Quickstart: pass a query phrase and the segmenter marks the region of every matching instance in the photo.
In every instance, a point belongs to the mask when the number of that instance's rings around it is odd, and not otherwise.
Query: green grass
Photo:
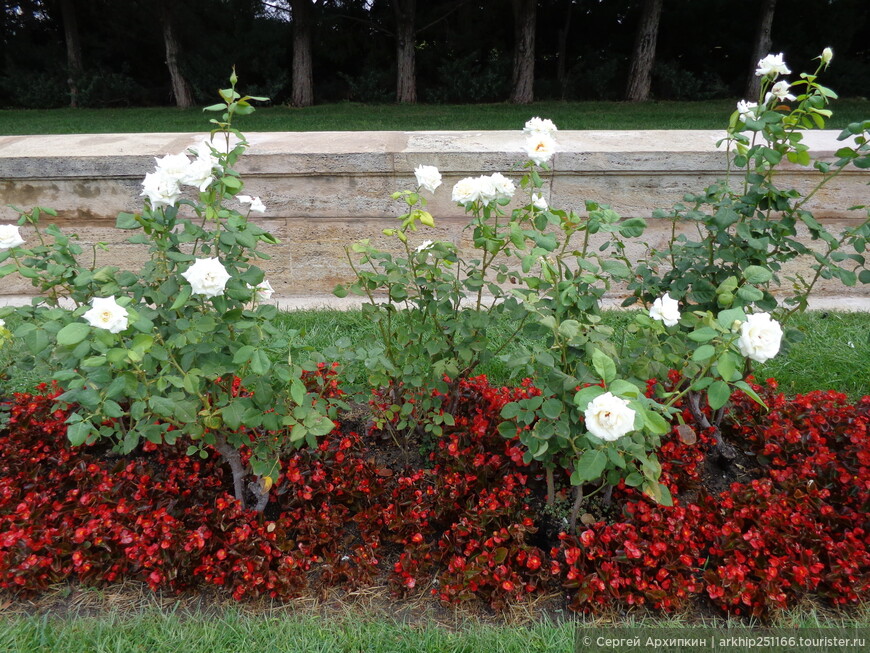
[[[846,393],[853,401],[870,393],[870,314],[857,312],[823,312],[811,311],[793,317],[786,326],[801,332],[803,339],[764,364],[757,365],[753,373],[758,379],[776,378],[782,391],[790,395],[818,390],[836,390]],[[294,311],[281,314],[281,322],[285,328],[301,330],[304,335],[298,345],[322,352],[344,336],[354,342],[362,342],[378,337],[375,325],[363,318],[361,311]],[[497,360],[492,365],[479,369],[495,383],[503,384],[511,383],[508,369]],[[625,311],[608,311],[603,321],[619,331],[632,319],[632,313]],[[488,340],[498,346],[511,331],[511,325],[502,322],[487,332]],[[364,379],[365,370],[358,364],[349,370],[350,375],[358,379],[357,384]],[[520,346],[525,342],[522,337],[517,341]]]
[[[787,326],[800,332],[804,338],[766,363],[755,366],[754,373],[758,379],[775,378],[783,392],[790,395],[818,390],[836,390],[846,393],[852,401],[870,393],[870,314],[858,312],[811,311],[793,317]],[[352,343],[366,342],[379,337],[375,325],[358,310],[302,310],[280,313],[279,323],[283,328],[301,331],[293,356],[300,360],[312,352],[321,352],[333,347],[340,338],[347,338]],[[34,364],[22,344],[13,342],[0,349],[0,392],[27,391],[47,379],[50,373]],[[362,363],[354,363],[345,368],[342,376],[352,389],[361,390],[365,384],[366,373]],[[513,383],[508,369],[500,360],[478,370],[500,385]],[[491,345],[499,346],[512,331],[512,324],[498,323],[486,332]],[[619,332],[633,317],[629,311],[608,311],[603,320]],[[520,335],[513,348],[522,346],[527,341]],[[8,317],[7,324],[14,329],[15,317]],[[505,354],[513,350],[508,347]]]
[[[725,621],[688,624],[682,617],[623,619],[616,630],[612,625],[564,619],[557,623],[544,618],[532,623],[499,625],[471,619],[447,626],[431,620],[403,622],[387,617],[373,619],[353,612],[326,616],[287,612],[250,614],[232,608],[206,612],[150,608],[132,612],[109,611],[98,615],[57,617],[43,615],[0,617],[0,650],[10,653],[121,651],[127,653],[158,651],[183,651],[187,653],[210,653],[248,651],[341,653],[348,652],[385,653],[389,652],[552,653],[575,651],[575,642],[588,651],[645,651],[643,646],[614,647],[600,644],[600,637],[646,637],[747,637],[762,634],[749,625]],[[867,618],[842,619],[811,612],[785,616],[770,633],[785,636],[817,636],[821,627],[828,636],[869,636]],[[767,651],[863,650],[858,647],[831,649],[784,645],[760,648]],[[710,646],[704,649],[685,648],[680,650],[712,650]],[[729,647],[721,650],[741,650]]]
[[[268,131],[439,130],[517,130],[530,117],[536,115],[550,118],[562,129],[582,130],[601,129],[724,129],[735,106],[735,99],[702,102],[658,102],[636,103],[612,102],[541,102],[523,106],[507,104],[461,105],[416,105],[337,103],[298,109],[281,106],[259,108],[254,114],[240,118],[237,126],[246,132]],[[0,135],[153,132],[199,132],[208,130],[208,115],[198,109],[184,110],[168,107],[150,108],[21,110],[0,110]],[[830,128],[839,129],[851,122],[870,118],[870,100],[842,99],[833,104],[834,117],[829,124]]]

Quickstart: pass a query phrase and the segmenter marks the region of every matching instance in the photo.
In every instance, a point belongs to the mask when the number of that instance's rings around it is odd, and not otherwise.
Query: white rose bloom
[[[829,46],[823,49],[821,57],[821,61],[827,66],[831,61],[833,57],[833,51]]]
[[[184,176],[180,178],[180,182],[184,184],[197,187],[200,192],[205,192],[214,179],[213,172],[214,164],[209,158],[196,158],[188,167]]]
[[[433,194],[437,187],[441,185],[442,181],[441,174],[435,166],[420,165],[414,170],[418,186],[427,190]]]
[[[547,162],[552,157],[555,152],[556,142],[551,136],[545,134],[535,135],[534,134],[527,139],[525,147],[528,156],[535,164],[540,165]]]
[[[268,280],[265,280],[256,286],[256,300],[261,302],[270,300],[269,299],[273,296],[274,292],[273,288]]]
[[[112,333],[118,333],[128,327],[128,311],[117,303],[114,296],[105,298],[100,298],[96,297],[92,299],[91,304],[92,308],[85,312],[82,317],[92,326],[107,330]]]
[[[754,118],[756,113],[757,103],[740,100],[737,104],[737,110],[739,114],[739,118],[743,123],[750,117]]]
[[[480,199],[480,178],[467,177],[457,182],[454,186],[452,192],[452,199],[453,201],[466,206]]]
[[[266,211],[266,207],[262,202],[259,197],[253,197],[246,195],[237,195],[236,198],[240,203],[250,204],[250,210],[256,212],[263,213]]]
[[[534,117],[526,122],[523,130],[525,134],[536,135],[546,135],[552,137],[558,129],[550,119],[543,119],[539,117]]]
[[[1,317],[0,319],[0,328],[4,328],[5,326],[5,322]]]
[[[777,54],[770,54],[758,61],[758,65],[755,76],[765,76],[774,79],[781,74],[789,74],[791,71],[787,67],[783,60],[783,53]]]
[[[189,158],[184,154],[174,154],[155,159],[156,163],[156,171],[162,172],[167,176],[175,179],[176,186],[186,182],[182,181],[188,176],[191,163]]]
[[[740,336],[737,342],[738,348],[741,354],[751,359],[762,363],[774,357],[779,352],[783,332],[779,323],[771,318],[768,313],[755,313],[747,316],[747,320],[740,323]]]
[[[608,392],[597,397],[589,404],[584,413],[586,427],[591,434],[605,441],[614,441],[634,430],[635,411],[629,407],[628,401],[615,396]]]
[[[546,199],[541,195],[534,193],[532,196],[532,205],[537,209],[541,211],[545,211],[549,209],[549,206]]]
[[[19,231],[19,227],[16,225],[0,225],[0,250],[10,249],[24,244],[25,242],[21,237]]]
[[[655,320],[662,321],[667,326],[674,326],[679,322],[680,318],[679,304],[678,301],[672,298],[671,298],[668,293],[655,300],[649,312],[649,316]]]
[[[175,205],[179,200],[181,196],[181,191],[177,179],[178,178],[159,168],[153,172],[146,174],[143,184],[143,190],[140,195],[148,198],[153,209],[163,206],[169,207]]]
[[[771,89],[769,95],[775,97],[780,101],[795,100],[796,98],[793,94],[789,93],[790,83],[784,80],[774,84]]]
[[[479,198],[484,204],[490,204],[500,196],[494,179],[490,176],[483,176],[477,177]]]
[[[433,241],[429,240],[425,240],[419,245],[415,248],[415,251],[419,253],[433,246]]]
[[[202,159],[210,161],[216,167],[219,163],[219,159],[213,152],[210,142],[208,140],[204,140],[188,148],[188,151],[198,159]]]
[[[213,297],[223,293],[227,282],[230,278],[229,273],[216,257],[206,259],[197,259],[186,271],[180,274],[191,284],[193,293],[209,297]]]
[[[513,197],[516,189],[515,184],[509,179],[500,173],[497,172],[492,174],[489,178],[495,188],[497,199],[509,199]]]

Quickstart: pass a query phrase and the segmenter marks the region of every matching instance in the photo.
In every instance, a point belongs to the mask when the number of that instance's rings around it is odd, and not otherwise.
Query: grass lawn
[[[783,392],[789,395],[832,389],[844,392],[854,401],[870,393],[870,314],[858,312],[810,311],[793,317],[787,326],[801,332],[803,339],[764,364],[758,364],[753,373],[758,379],[775,378]],[[279,322],[285,329],[294,329],[300,332],[294,357],[300,360],[310,351],[323,352],[334,346],[341,339],[358,342],[378,337],[375,325],[358,310],[300,310],[280,313]],[[0,389],[8,392],[29,390],[38,383],[45,381],[50,372],[39,369],[21,342],[0,349]],[[365,369],[359,363],[342,370],[343,382],[355,390],[366,386]],[[494,384],[512,384],[507,367],[497,360],[490,365],[480,369],[479,373],[486,374]],[[606,311],[603,321],[618,330],[633,319],[631,311]],[[512,330],[507,323],[491,329],[488,334],[492,343],[500,343]],[[525,342],[521,336],[512,347],[505,348],[506,355]],[[14,320],[8,320],[13,328]]]
[[[704,102],[540,102],[524,106],[507,104],[459,105],[373,105],[344,102],[297,109],[281,106],[259,108],[255,113],[240,120],[239,124],[246,132],[267,131],[440,130],[517,130],[529,117],[537,115],[550,118],[562,129],[580,130],[667,129],[724,129],[735,106],[735,100],[717,100]],[[21,110],[0,110],[0,135],[148,132],[202,132],[207,126],[201,109],[181,110],[170,107],[148,108]],[[833,102],[834,115],[828,127],[840,130],[851,122],[867,119],[870,115],[870,100],[843,99]]]
[[[804,339],[764,364],[758,364],[753,373],[759,379],[776,378],[782,392],[791,395],[822,389],[833,389],[846,393],[853,401],[870,393],[870,314],[857,312],[812,311],[793,316],[787,326],[801,332]],[[360,311],[294,311],[281,314],[281,322],[286,328],[301,330],[299,347],[322,351],[335,344],[338,339],[344,337],[356,342],[378,337],[375,325],[366,319]],[[481,370],[493,383],[510,384],[511,380],[506,367],[497,361]],[[633,319],[630,311],[607,311],[603,321],[618,330]],[[489,335],[491,342],[500,344],[505,336],[511,332],[510,325],[504,324],[492,329]],[[360,366],[345,371],[346,376],[354,377],[354,383],[365,383],[364,369]],[[521,337],[517,342],[518,347],[524,343]]]
[[[207,609],[192,608],[183,601],[139,597],[134,590],[130,596],[104,594],[96,603],[102,610],[87,609],[59,616],[48,613],[0,615],[0,650],[10,653],[63,653],[180,651],[198,653],[252,651],[341,653],[447,653],[570,653],[575,650],[636,652],[647,649],[635,646],[616,647],[602,643],[603,638],[641,638],[641,645],[649,637],[720,638],[757,637],[761,632],[751,624],[725,620],[691,620],[685,615],[658,617],[632,615],[593,620],[581,616],[542,618],[529,609],[512,615],[478,617],[462,608],[436,615],[423,609],[425,616],[390,614],[388,602],[376,606],[337,603],[325,606],[273,606],[252,608],[218,604]],[[865,609],[848,618],[808,609],[783,614],[766,633],[789,637],[866,637],[870,634],[870,617]],[[861,651],[862,647],[825,648],[784,643],[780,646],[757,648],[766,651],[815,653],[822,650]],[[141,604],[123,609],[105,607],[111,600],[130,601]],[[72,590],[85,596],[86,603],[103,592],[96,589]],[[709,645],[704,648],[659,649],[688,651],[712,649]],[[725,651],[749,650],[736,647],[720,647]]]

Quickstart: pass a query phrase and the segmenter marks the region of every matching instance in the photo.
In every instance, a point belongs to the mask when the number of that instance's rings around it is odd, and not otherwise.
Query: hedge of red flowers
[[[291,597],[325,586],[359,586],[387,579],[398,595],[428,590],[447,603],[477,598],[497,607],[537,594],[566,589],[571,609],[589,611],[612,605],[674,610],[704,600],[728,613],[764,616],[811,593],[839,606],[860,603],[870,590],[870,431],[870,396],[853,405],[834,392],[817,392],[787,400],[770,385],[762,391],[770,411],[738,396],[725,436],[760,464],[753,477],[714,496],[702,484],[713,440],[706,432],[688,445],[675,434],[660,450],[664,478],[675,497],[674,507],[658,506],[628,487],[616,488],[611,517],[584,528],[578,535],[552,534],[553,517],[542,511],[543,471],[523,461],[521,445],[498,435],[501,407],[536,392],[534,387],[498,388],[481,377],[461,382],[453,399],[455,420],[420,467],[387,465],[381,439],[339,427],[315,449],[297,451],[285,460],[264,513],[244,512],[230,494],[231,478],[217,456],[202,459],[185,455],[186,445],[147,445],[122,458],[103,446],[69,448],[65,436],[66,411],[56,405],[51,388],[14,396],[0,441],[0,587],[19,594],[34,594],[54,583],[74,578],[91,585],[138,578],[153,588],[177,591],[204,585],[218,585],[238,599],[249,596]],[[324,383],[340,394],[335,369],[325,367],[308,382]]]

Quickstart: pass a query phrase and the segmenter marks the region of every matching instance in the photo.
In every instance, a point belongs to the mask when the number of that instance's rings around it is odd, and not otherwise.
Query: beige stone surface
[[[333,286],[351,278],[343,247],[364,237],[386,245],[380,230],[393,225],[403,206],[388,198],[392,191],[414,185],[413,168],[420,164],[437,165],[445,180],[428,204],[438,226],[419,235],[419,239],[443,239],[467,246],[464,211],[450,201],[451,186],[462,177],[497,171],[509,173],[522,159],[524,137],[519,131],[491,132],[356,132],[248,133],[250,148],[238,166],[245,182],[245,193],[260,196],[269,210],[255,220],[282,240],[268,251],[273,257],[263,265],[279,297],[328,297]],[[143,261],[145,248],[124,243],[128,233],[113,229],[116,214],[141,207],[141,180],[154,166],[154,157],[180,152],[204,139],[205,134],[110,134],[54,136],[0,136],[0,224],[14,220],[15,214],[6,204],[27,208],[38,204],[59,210],[58,225],[78,234],[87,252],[93,243],[105,242],[110,250],[97,252],[97,264],[114,264],[136,270]],[[609,204],[622,215],[649,217],[656,208],[668,207],[690,192],[698,192],[726,174],[727,153],[717,146],[721,131],[559,131],[559,147],[543,190],[551,205],[581,211],[586,199]],[[870,172],[850,169],[816,195],[809,207],[835,231],[855,223],[863,214],[846,210],[851,206],[870,203]],[[805,190],[817,183],[817,171],[787,164],[779,174],[780,185]],[[835,131],[807,133],[814,156],[829,160],[840,145]],[[655,247],[663,245],[670,227],[653,219],[644,240]],[[5,278],[0,286],[0,295],[27,295],[31,287],[25,280]],[[844,289],[829,283],[821,291],[856,298],[859,303],[870,296],[870,288]],[[639,244],[630,254],[639,257],[644,249]]]

